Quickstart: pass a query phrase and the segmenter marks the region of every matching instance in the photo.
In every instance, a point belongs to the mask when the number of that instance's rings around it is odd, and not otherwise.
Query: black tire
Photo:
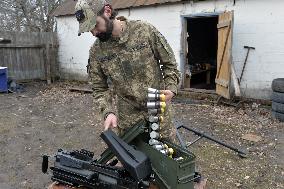
[[[275,102],[272,102],[272,110],[276,112],[284,114],[284,104]]]
[[[274,92],[273,91],[271,98],[272,101],[275,102],[284,104],[284,93]]]
[[[278,79],[274,79],[272,83],[272,89],[275,93],[276,92],[284,93],[284,78],[276,78]]]
[[[284,114],[273,111],[272,112],[272,117],[277,119],[281,121],[282,122],[284,122]]]

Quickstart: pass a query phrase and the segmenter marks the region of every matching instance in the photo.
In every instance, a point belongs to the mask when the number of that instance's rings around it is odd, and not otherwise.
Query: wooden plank
[[[231,21],[226,21],[222,22],[221,21],[218,25],[217,23],[217,28],[219,29],[225,27],[227,27],[231,25]]]
[[[225,38],[226,40],[224,42],[224,46],[222,50],[223,51],[218,51],[218,53],[221,53],[221,59],[219,63],[219,67],[217,71],[217,75],[216,77],[218,80],[220,72],[224,62],[225,53],[227,50],[228,41],[231,30],[231,26],[229,24],[229,27],[226,32],[226,36]]]
[[[25,44],[27,45],[0,45],[0,48],[43,48],[44,46],[44,44],[35,45],[31,45]]]
[[[186,18],[183,18],[182,23],[181,43],[181,49],[180,54],[181,52],[181,57],[183,57],[182,64],[181,66],[183,70],[182,71],[182,88],[189,88],[190,86],[190,78],[187,78],[186,75],[186,69],[188,69],[187,52],[188,51],[187,46],[188,48],[187,39],[187,22]]]
[[[72,87],[74,88],[70,88],[69,91],[72,92],[76,92],[89,93],[93,93],[93,90],[86,88]]]
[[[221,79],[215,79],[215,83],[223,87],[228,88],[229,84],[229,81]]]
[[[217,64],[217,72],[215,81],[216,83],[216,93],[228,99],[231,99],[230,90],[231,66],[232,57],[231,52],[232,54],[232,38],[233,16],[233,12],[226,12],[224,13],[219,15],[219,19],[218,24],[221,24],[219,25],[218,34],[218,43]]]
[[[0,38],[0,43],[3,44],[11,43],[11,40],[9,39]]]

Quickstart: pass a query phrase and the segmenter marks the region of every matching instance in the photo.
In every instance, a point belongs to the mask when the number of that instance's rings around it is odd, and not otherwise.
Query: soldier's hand
[[[165,96],[165,98],[166,102],[170,102],[171,100],[174,96],[175,95],[172,91],[168,90],[161,90],[160,92],[164,94]]]
[[[117,127],[117,118],[115,114],[111,113],[106,117],[106,118],[104,122],[104,131],[109,130],[107,129],[111,129]]]

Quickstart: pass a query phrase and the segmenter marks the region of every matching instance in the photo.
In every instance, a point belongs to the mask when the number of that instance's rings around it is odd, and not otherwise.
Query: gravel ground
[[[70,149],[79,149],[84,148],[94,152],[97,156],[107,147],[99,137],[103,129],[101,122],[92,103],[92,95],[68,91],[71,86],[86,86],[85,84],[73,83],[58,83],[48,86],[42,83],[30,83],[25,85],[25,92],[12,94],[0,94],[0,151],[1,155],[0,164],[0,189],[36,189],[45,188],[50,182],[50,177],[41,173],[41,155],[45,153],[52,154],[59,148]],[[277,189],[284,188],[284,124],[272,119],[270,113],[269,107],[263,107],[257,104],[245,104],[243,109],[236,110],[232,107],[214,105],[213,103],[193,101],[189,104],[174,103],[175,119],[180,121],[185,125],[204,132],[233,146],[242,148],[249,152],[248,158],[243,159],[233,152],[208,140],[204,139],[188,148],[197,156],[196,162],[198,170],[208,180],[207,189]],[[197,137],[182,130],[182,134],[186,142],[193,141]]]

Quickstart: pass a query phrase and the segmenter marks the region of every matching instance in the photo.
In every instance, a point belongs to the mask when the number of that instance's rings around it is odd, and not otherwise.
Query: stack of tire
[[[278,79],[274,79],[272,83],[272,89],[273,91],[271,99],[272,101],[272,116],[277,119],[283,122],[284,122],[284,78],[276,78]]]

